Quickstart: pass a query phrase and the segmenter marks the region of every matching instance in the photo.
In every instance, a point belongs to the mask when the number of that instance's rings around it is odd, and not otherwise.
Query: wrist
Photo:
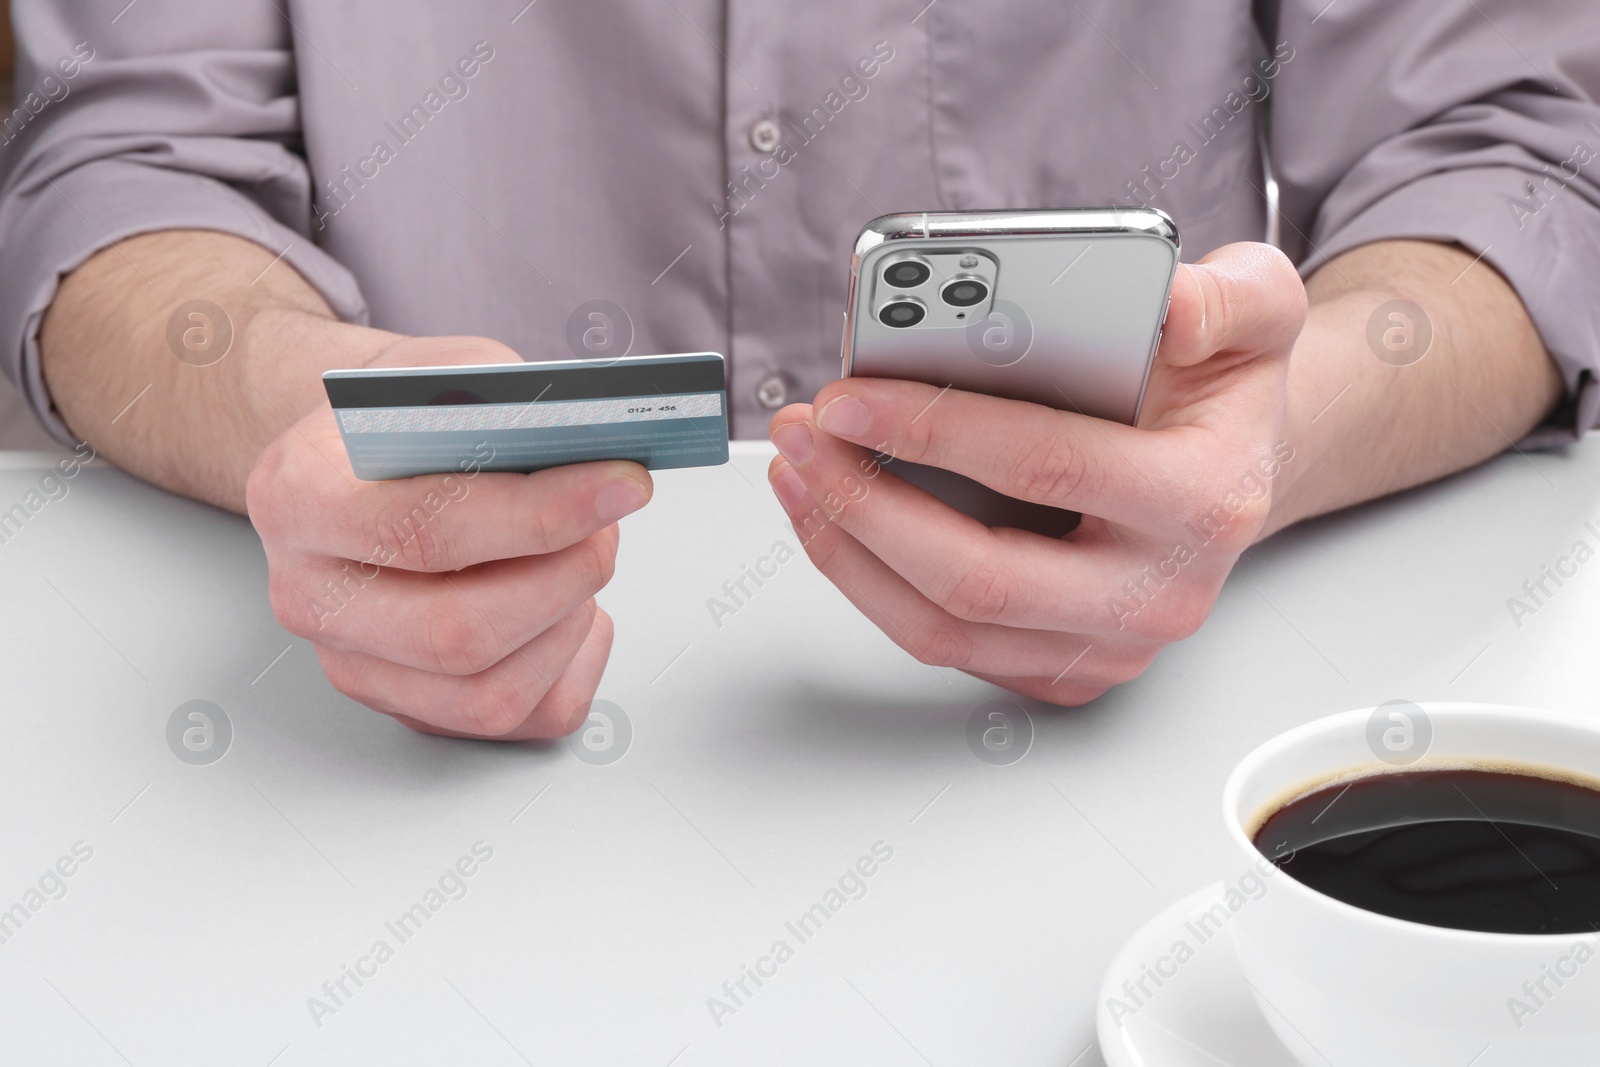
[[[367,366],[402,336],[387,331],[345,323],[324,314],[289,307],[255,309],[240,326],[239,340],[241,372],[235,377],[234,406],[259,432],[255,435],[261,448],[319,405],[326,398],[320,376],[326,370]]]
[[[1348,334],[1379,300],[1370,292],[1346,292],[1330,298],[1314,299],[1291,354],[1280,440],[1292,451],[1292,458],[1283,463],[1273,485],[1271,507],[1258,541],[1298,522],[1336,507],[1326,499],[1339,474],[1337,463],[1326,467],[1323,462],[1329,444],[1336,445],[1347,417],[1358,408],[1370,383],[1349,363]]]

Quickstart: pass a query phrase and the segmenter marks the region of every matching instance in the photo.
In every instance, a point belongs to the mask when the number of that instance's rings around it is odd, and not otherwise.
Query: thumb
[[[1270,245],[1248,242],[1228,245],[1213,251],[1197,263],[1180,265],[1175,274],[1159,359],[1170,366],[1185,367],[1199,363],[1217,353],[1229,351],[1287,351],[1302,328],[1306,312],[1305,289],[1289,259]]]

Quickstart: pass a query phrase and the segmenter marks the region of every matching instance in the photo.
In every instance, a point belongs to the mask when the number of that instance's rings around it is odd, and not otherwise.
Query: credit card
[[[721,464],[729,459],[725,361],[717,352],[470,366],[374,368],[326,371],[322,376],[353,470],[364,481],[476,470],[527,473],[565,464],[627,458],[654,470]]]

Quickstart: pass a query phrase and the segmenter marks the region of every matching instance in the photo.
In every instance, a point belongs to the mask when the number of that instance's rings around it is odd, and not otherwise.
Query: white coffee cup
[[[1293,880],[1292,861],[1231,921],[1240,965],[1268,1022],[1285,1045],[1305,1067],[1484,1067],[1600,1064],[1600,935],[1512,935],[1448,929],[1396,919],[1343,903]],[[1505,769],[1507,764],[1550,768],[1600,780],[1600,721],[1543,711],[1487,705],[1397,703],[1317,720],[1269,741],[1247,756],[1231,774],[1224,792],[1224,816],[1236,864],[1258,870],[1263,858],[1251,838],[1265,818],[1294,797],[1354,774],[1471,766]]]

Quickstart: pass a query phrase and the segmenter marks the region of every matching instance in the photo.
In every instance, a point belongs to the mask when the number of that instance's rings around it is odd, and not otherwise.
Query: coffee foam
[[[1532,762],[1486,757],[1424,757],[1410,764],[1396,765],[1374,760],[1317,776],[1280,792],[1241,824],[1248,839],[1253,842],[1267,820],[1288,805],[1318,791],[1367,778],[1394,774],[1441,771],[1482,771],[1514,774],[1559,782],[1600,792],[1600,777]]]

